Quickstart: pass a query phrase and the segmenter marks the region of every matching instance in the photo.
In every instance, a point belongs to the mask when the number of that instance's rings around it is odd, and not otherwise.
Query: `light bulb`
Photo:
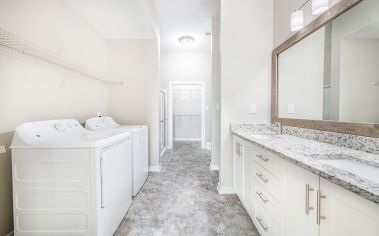
[[[302,10],[295,10],[291,15],[291,31],[297,31],[303,28],[304,26],[304,14]]]

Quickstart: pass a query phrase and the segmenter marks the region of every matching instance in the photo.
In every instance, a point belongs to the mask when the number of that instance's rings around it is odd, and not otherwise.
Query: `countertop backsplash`
[[[348,134],[337,133],[325,131],[286,126],[283,126],[282,129],[283,134],[285,134],[299,137],[304,138],[335,145],[365,152],[379,154],[379,138],[366,137]]]
[[[376,138],[360,136],[355,135],[338,133],[318,130],[287,126],[283,125],[282,130],[282,134],[285,134],[318,141],[352,149],[366,152],[370,153],[379,154],[379,138]],[[236,131],[243,132],[248,132],[252,134],[277,134],[277,124],[259,123],[253,123],[251,124],[232,124],[231,127],[232,132]]]

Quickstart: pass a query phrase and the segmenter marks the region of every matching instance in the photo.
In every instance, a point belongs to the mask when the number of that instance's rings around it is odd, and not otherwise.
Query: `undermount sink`
[[[351,173],[357,176],[365,178],[374,182],[379,183],[379,168],[374,167],[358,162],[359,161],[348,160],[344,159],[346,160],[320,160],[320,162],[334,167],[341,170]]]

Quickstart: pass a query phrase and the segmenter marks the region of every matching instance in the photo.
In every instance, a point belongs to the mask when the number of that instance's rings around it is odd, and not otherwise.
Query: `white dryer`
[[[85,128],[93,131],[112,130],[117,130],[127,132],[131,134],[132,144],[132,161],[133,169],[132,167],[133,177],[133,196],[137,195],[137,194],[147,179],[149,170],[148,165],[148,127],[144,125],[121,125],[115,122],[112,117],[96,117],[94,118],[90,118],[86,121]]]
[[[129,133],[112,130],[100,132],[93,132],[85,129],[75,120],[52,120],[26,123],[17,127],[12,142],[13,207],[14,211],[14,236],[23,235],[34,236],[75,235],[98,236],[112,236],[125,215],[132,201],[131,162],[131,142]]]

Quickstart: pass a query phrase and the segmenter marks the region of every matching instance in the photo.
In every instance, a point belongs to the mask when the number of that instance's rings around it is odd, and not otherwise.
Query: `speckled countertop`
[[[379,155],[351,149],[344,147],[316,141],[285,134],[281,135],[276,135],[273,128],[261,128],[259,124],[252,128],[231,125],[231,129],[232,133],[267,150],[272,152],[284,159],[292,163],[326,179],[377,204],[379,204],[379,182],[375,182],[370,180],[342,170],[322,162],[328,160],[337,160],[346,159],[356,161],[370,166],[375,168],[379,168]]]

